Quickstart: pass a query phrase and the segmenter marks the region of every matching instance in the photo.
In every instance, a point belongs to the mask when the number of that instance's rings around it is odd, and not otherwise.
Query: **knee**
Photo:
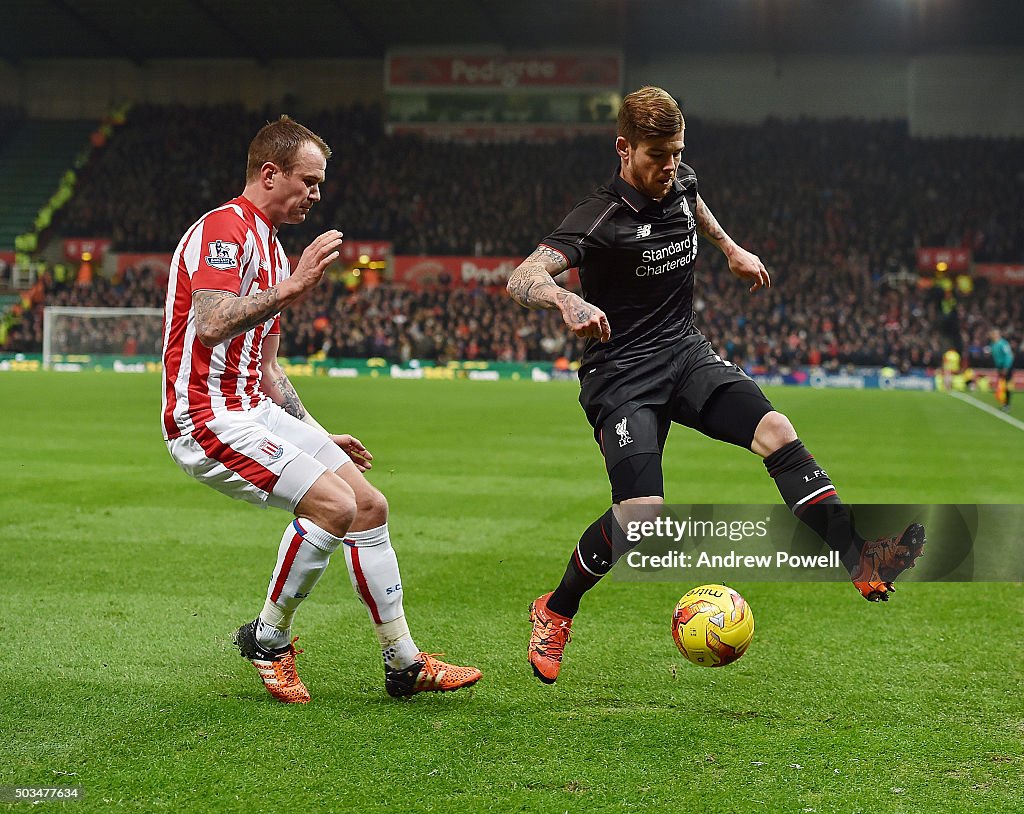
[[[324,527],[337,537],[343,537],[352,525],[357,515],[357,505],[354,494],[347,484],[341,481],[340,488],[334,490],[326,502],[323,508],[325,519],[328,525]]]
[[[381,492],[372,486],[356,495],[356,512],[361,526],[368,528],[381,525],[387,522],[389,508],[387,500]]]
[[[613,513],[616,521],[622,529],[626,529],[632,524],[656,521],[662,515],[664,506],[664,498],[660,496],[650,496],[646,497],[629,499],[613,504]]]
[[[334,536],[343,537],[348,531],[355,519],[357,511],[355,495],[350,486],[338,477],[325,473],[296,508],[296,514],[307,518]]]
[[[792,424],[786,416],[776,411],[771,411],[763,416],[756,429],[751,446],[752,451],[764,457],[776,451],[785,445],[797,439],[797,434]]]

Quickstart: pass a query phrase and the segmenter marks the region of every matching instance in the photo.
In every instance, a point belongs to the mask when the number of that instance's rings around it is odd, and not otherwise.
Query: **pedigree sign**
[[[394,257],[392,282],[402,285],[448,285],[457,287],[474,286],[505,286],[510,275],[524,258],[519,257],[435,256],[399,256]],[[578,286],[578,271],[571,268],[566,274],[559,276],[558,281],[561,286]]]
[[[600,90],[620,90],[622,83],[622,54],[599,54],[557,55],[544,54],[462,55],[388,54],[386,68],[386,86],[391,91],[462,88],[507,90],[536,88],[541,89],[564,88]]]

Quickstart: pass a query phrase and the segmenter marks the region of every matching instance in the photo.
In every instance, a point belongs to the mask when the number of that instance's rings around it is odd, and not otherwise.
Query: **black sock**
[[[624,535],[614,516],[612,507],[607,512],[591,524],[582,535],[570,558],[561,581],[547,602],[547,607],[557,614],[571,618],[577,613],[582,595],[594,586],[610,571],[622,549]],[[619,546],[612,542],[619,537]]]
[[[766,469],[775,482],[785,503],[796,516],[816,533],[831,548],[838,551],[844,565],[850,572],[858,564],[864,541],[855,531],[849,509],[841,501],[827,473],[820,467],[798,438],[763,459]]]

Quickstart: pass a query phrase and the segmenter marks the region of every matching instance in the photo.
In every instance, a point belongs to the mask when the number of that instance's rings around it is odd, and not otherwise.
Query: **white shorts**
[[[320,431],[287,413],[275,403],[267,401],[253,410],[219,416],[192,434],[167,441],[168,452],[180,468],[195,479],[231,497],[261,506],[275,506],[292,512],[313,483],[327,470],[335,471],[352,459]]]

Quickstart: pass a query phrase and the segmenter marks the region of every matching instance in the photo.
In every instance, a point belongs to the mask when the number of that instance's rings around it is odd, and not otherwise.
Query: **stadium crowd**
[[[772,289],[750,296],[724,268],[699,274],[695,306],[697,323],[726,356],[741,365],[771,371],[806,365],[837,369],[846,365],[913,367],[940,367],[943,352],[950,346],[938,288],[923,289],[901,281],[874,281],[864,269],[865,259],[853,256],[827,264],[801,264],[780,272]],[[285,316],[281,352],[291,357],[320,355],[345,358],[380,357],[400,363],[411,359],[532,361],[579,358],[583,344],[564,329],[556,312],[524,310],[510,301],[502,288],[434,285],[419,289],[386,284],[351,291],[342,280],[324,280],[318,297],[311,298]],[[162,308],[167,270],[129,267],[120,279],[96,278],[87,286],[44,279],[49,305]],[[991,366],[985,350],[991,325],[1004,325],[1013,342],[1024,323],[1024,297],[1006,297],[1003,291],[982,281],[969,296],[961,297],[955,310],[967,363],[978,367]],[[64,321],[53,345],[57,350],[157,355],[159,351],[159,319],[106,322],[91,320]],[[6,351],[37,351],[42,341],[42,310],[36,308],[12,335]]]
[[[774,288],[751,297],[727,271],[722,256],[705,244],[698,265],[695,304],[698,325],[733,361],[769,369],[806,364],[935,367],[959,333],[969,362],[984,366],[987,330],[996,325],[1018,343],[1024,333],[1024,297],[1009,297],[981,281],[971,294],[958,294],[956,308],[942,307],[942,289],[916,286],[917,246],[969,246],[976,260],[1024,263],[1024,140],[911,138],[904,122],[770,120],[759,126],[711,124],[692,119],[687,122],[685,160],[697,170],[702,196],[737,241],[759,254],[773,274]],[[354,108],[301,118],[335,147],[320,203],[303,226],[286,228],[281,237],[294,253],[325,228],[338,227],[354,238],[391,240],[396,254],[527,255],[586,192],[609,178],[617,163],[608,138],[582,138],[562,143],[465,145],[385,135],[376,108]],[[211,109],[140,107],[81,173],[77,196],[58,216],[56,230],[67,236],[111,235],[115,250],[171,251],[183,231],[200,214],[238,193],[245,164],[239,149],[269,115],[228,108]],[[337,280],[288,316],[283,348],[291,356],[321,352],[341,357],[534,360],[578,357],[581,345],[563,329],[556,314],[522,310],[496,289],[443,287],[404,289],[389,284],[353,291]],[[90,287],[48,284],[48,304],[161,306],[166,273],[129,269],[119,281],[96,279]],[[9,347],[38,348],[41,317],[35,311],[10,336]]]

